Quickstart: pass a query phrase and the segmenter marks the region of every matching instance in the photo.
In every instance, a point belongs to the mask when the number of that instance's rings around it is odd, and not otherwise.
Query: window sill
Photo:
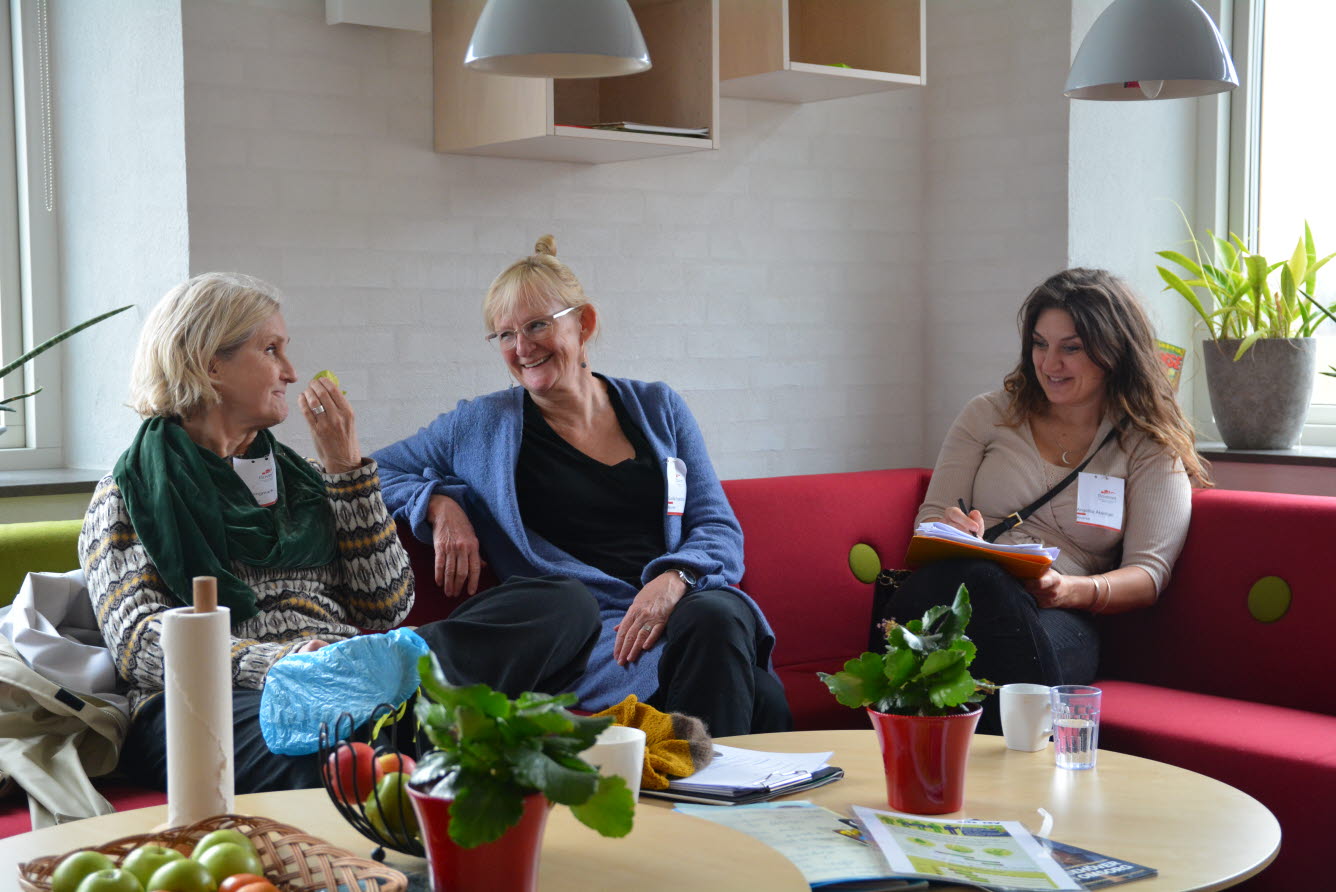
[[[103,470],[81,469],[65,469],[0,471],[0,498],[25,497],[92,493],[98,483],[107,472]]]
[[[1325,467],[1336,467],[1336,447],[1330,446],[1302,445],[1286,450],[1241,450],[1229,449],[1220,442],[1197,442],[1198,453],[1212,462],[1236,462],[1241,463]]]

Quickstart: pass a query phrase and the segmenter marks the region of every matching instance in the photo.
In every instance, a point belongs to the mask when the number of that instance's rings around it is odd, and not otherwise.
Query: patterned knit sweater
[[[256,593],[258,614],[232,628],[232,686],[259,690],[271,665],[311,639],[340,640],[358,635],[359,629],[389,629],[401,622],[413,605],[414,587],[409,562],[381,496],[377,464],[368,458],[360,468],[341,474],[322,473],[336,525],[338,556],[331,564],[312,568],[259,568],[235,562],[230,569]],[[160,640],[162,612],[183,605],[169,593],[133,528],[119,487],[110,475],[100,481],[86,516],[79,541],[80,559],[103,636],[117,664],[119,675],[128,682],[132,716],[147,698],[163,689],[163,662]]]

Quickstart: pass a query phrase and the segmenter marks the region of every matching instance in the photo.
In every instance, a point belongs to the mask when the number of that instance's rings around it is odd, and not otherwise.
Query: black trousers
[[[965,634],[977,645],[977,655],[970,668],[972,675],[999,684],[1026,682],[1048,685],[1089,683],[1095,678],[1099,656],[1099,642],[1094,618],[1083,611],[1039,607],[1021,583],[993,562],[982,560],[945,560],[922,567],[900,586],[890,606],[890,617],[901,623],[920,618],[931,606],[952,604],[959,584],[966,584],[973,614]],[[1001,734],[998,696],[985,697],[978,732]],[[875,622],[889,617],[874,617]]]
[[[457,685],[484,683],[513,697],[526,690],[557,693],[573,689],[583,672],[601,629],[597,602],[581,583],[558,576],[533,579],[516,578],[471,598],[446,619],[416,629],[436,655],[448,680]],[[263,740],[259,719],[261,690],[233,690],[235,790],[238,794],[321,786],[317,755],[285,756],[272,753]],[[167,778],[165,698],[159,695],[142,704],[132,722],[118,768],[138,784],[165,791]]]
[[[659,663],[659,688],[646,702],[660,711],[690,714],[703,720],[713,737],[791,730],[792,720],[782,685],[760,664],[769,657],[758,652],[759,629],[754,612],[740,598],[731,592],[713,590],[691,593],[681,599],[671,615],[659,646],[665,648]]]

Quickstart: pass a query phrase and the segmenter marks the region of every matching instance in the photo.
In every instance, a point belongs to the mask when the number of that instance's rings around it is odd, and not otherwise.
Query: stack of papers
[[[642,790],[642,794],[683,801],[735,805],[764,801],[780,795],[802,791],[826,784],[843,777],[842,769],[828,765],[832,752],[799,754],[766,752],[743,749],[714,743],[714,757],[709,765],[687,778],[671,780],[667,790]]]
[[[906,556],[906,566],[911,569],[939,560],[953,558],[970,558],[991,560],[998,563],[1018,578],[1038,578],[1060,554],[1058,547],[1048,547],[1035,543],[1008,545],[990,543],[945,523],[930,522],[921,524],[916,529]]]

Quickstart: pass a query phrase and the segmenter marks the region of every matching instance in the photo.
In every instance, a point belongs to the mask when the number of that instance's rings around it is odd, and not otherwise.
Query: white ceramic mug
[[[639,729],[616,725],[612,725],[601,732],[592,746],[580,754],[585,761],[599,768],[602,775],[623,777],[634,798],[638,796],[643,772],[646,737],[645,732]]]
[[[1052,732],[1050,688],[1044,685],[1025,683],[1005,684],[1000,690],[1000,710],[1003,733],[1007,747],[1011,749],[1032,752],[1044,749]]]

